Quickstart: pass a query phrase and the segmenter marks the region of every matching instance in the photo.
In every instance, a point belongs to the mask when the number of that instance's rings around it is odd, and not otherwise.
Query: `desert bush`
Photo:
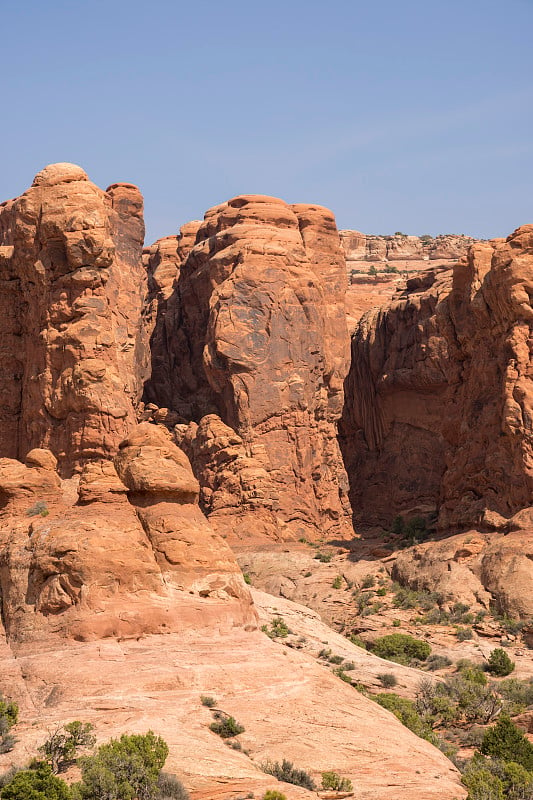
[[[263,796],[263,800],[287,800],[286,795],[276,790],[268,790]]]
[[[385,659],[391,660],[401,664],[408,665],[415,660],[421,661],[425,661],[431,653],[431,648],[428,643],[413,637],[407,634],[397,633],[386,635],[375,640],[372,645],[372,651],[377,655]]]
[[[332,559],[332,554],[328,553],[322,553],[320,552],[315,555],[315,560],[319,560],[322,563],[329,563]]]
[[[378,704],[390,711],[408,728],[414,733],[422,738],[426,739],[435,743],[435,737],[431,728],[422,718],[416,709],[415,704],[412,700],[407,699],[393,693],[383,693],[378,695],[374,698]]]
[[[224,714],[218,711],[215,715],[215,721],[210,724],[210,730],[225,739],[234,737],[244,732],[245,728],[236,721],[234,717]]]
[[[363,579],[361,586],[362,589],[366,589],[371,588],[374,586],[375,582],[375,576],[371,574],[367,574]]]
[[[309,773],[301,769],[295,768],[290,761],[283,759],[282,763],[269,761],[265,762],[261,765],[261,769],[266,773],[274,776],[279,780],[295,785],[301,786],[311,791],[316,790],[316,785]]]
[[[83,757],[78,761],[81,768],[82,781],[74,787],[76,799],[89,800],[119,800],[157,800],[160,795],[158,784],[160,774],[168,754],[168,746],[162,738],[149,731],[143,735],[124,735],[100,746],[94,755]]]
[[[391,688],[397,684],[397,679],[394,673],[381,673],[376,676],[380,681],[383,687],[387,688]]]
[[[456,631],[456,636],[458,641],[461,642],[473,639],[473,630],[469,627],[458,627]]]
[[[0,693],[0,755],[9,752],[14,748],[17,740],[10,732],[11,727],[17,723],[19,707],[16,703],[5,700]]]
[[[342,585],[342,577],[343,576],[339,575],[333,580],[332,584],[332,588],[337,590],[341,589]]]
[[[502,759],[507,762],[515,762],[529,771],[533,771],[533,746],[522,731],[514,724],[508,715],[504,714],[498,719],[496,724],[485,732],[480,748],[482,754]]]
[[[339,655],[330,655],[328,658],[329,663],[336,665],[340,665],[344,660],[344,657],[343,657]]]
[[[157,783],[157,789],[158,791],[157,800],[190,800],[190,795],[186,789],[176,776],[168,773],[160,772]]]
[[[216,704],[217,703],[216,698],[215,698],[211,696],[201,695],[201,701],[202,705],[208,708],[213,708]]]
[[[512,716],[520,713],[533,704],[533,678],[524,681],[514,678],[508,678],[497,683],[495,687],[504,701],[504,711]]]
[[[38,501],[26,510],[26,516],[40,516],[46,517],[49,513],[46,502],[44,501]]]
[[[354,789],[352,783],[349,779],[341,777],[338,773],[331,771],[322,772],[321,778],[322,778],[321,788],[324,790],[329,790],[341,792],[350,792]]]
[[[292,632],[286,624],[282,617],[276,616],[270,621],[270,627],[266,625],[261,626],[261,630],[271,638],[285,638]]]
[[[495,676],[502,677],[509,675],[514,669],[515,665],[505,651],[501,648],[497,648],[491,652],[488,659],[488,671]]]
[[[31,768],[19,771],[14,775],[10,781],[3,786],[0,793],[2,800],[71,800],[72,796],[71,790],[65,782],[54,774],[50,766],[44,762],[35,762]]]
[[[431,654],[426,661],[426,668],[431,671],[435,671],[443,669],[449,666],[451,666],[452,662],[450,659],[444,656],[436,654]]]
[[[251,577],[249,574],[250,573],[243,573],[243,578],[245,582],[247,585],[251,585],[252,582]]]
[[[380,587],[380,588],[376,590],[376,595],[381,597],[386,596],[387,592],[387,591],[386,587]]]
[[[468,790],[468,800],[504,800],[503,787],[502,781],[495,775],[491,771],[484,762],[473,759],[467,766],[462,776],[462,781]]]

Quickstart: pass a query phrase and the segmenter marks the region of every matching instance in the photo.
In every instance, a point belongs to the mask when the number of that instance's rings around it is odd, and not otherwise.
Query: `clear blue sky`
[[[339,227],[374,233],[406,232],[414,234],[454,232],[483,237],[506,235],[518,225],[533,221],[533,0],[367,0],[283,0],[203,0],[90,0],[26,0],[0,3],[2,35],[1,144],[0,200],[22,193],[42,166],[59,160],[79,163],[102,188],[118,180],[137,183],[145,196],[147,242],[174,232],[187,220],[201,217],[207,208],[241,192],[277,195],[290,202],[316,202],[334,209]]]

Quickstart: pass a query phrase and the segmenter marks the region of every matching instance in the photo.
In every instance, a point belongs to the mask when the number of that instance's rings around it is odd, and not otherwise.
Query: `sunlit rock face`
[[[142,196],[134,185],[117,183],[104,192],[92,183],[81,168],[72,164],[53,164],[41,171],[25,194],[0,206],[0,276],[3,284],[0,299],[0,455],[21,459],[34,447],[47,447],[56,455],[62,475],[70,475],[93,457],[110,457],[135,420],[134,407],[140,396],[149,364],[146,329],[140,323],[147,279],[141,262],[144,232]]]
[[[350,536],[347,481],[336,438],[336,425],[343,405],[343,380],[347,369],[348,341],[344,302],[346,287],[345,264],[333,215],[323,207],[304,205],[290,206],[274,197],[242,196],[207,211],[203,223],[190,223],[177,238],[160,240],[146,254],[151,289],[152,349],[152,377],[146,386],[145,401],[172,411],[174,423],[195,423],[186,433],[179,431],[201,485],[201,503],[213,522],[243,537],[252,532],[277,537],[317,536],[317,532]]]

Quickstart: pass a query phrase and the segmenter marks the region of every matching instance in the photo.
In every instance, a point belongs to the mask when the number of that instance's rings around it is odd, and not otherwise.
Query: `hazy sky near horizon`
[[[3,63],[0,200],[18,195],[29,186],[35,173],[48,163],[66,160],[80,164],[102,189],[117,181],[135,182],[145,195],[146,242],[176,232],[185,221],[201,217],[207,208],[240,193],[268,193],[292,202],[320,203],[334,210],[339,227],[384,234],[399,230],[411,234],[463,233],[484,238],[504,235],[533,219],[532,197],[533,175],[533,0],[449,0],[445,3],[416,0],[329,0],[210,1],[134,0],[25,0],[24,4],[0,0]]]

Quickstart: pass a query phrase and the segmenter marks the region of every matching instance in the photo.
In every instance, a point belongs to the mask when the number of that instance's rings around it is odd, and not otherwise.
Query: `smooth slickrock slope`
[[[341,442],[347,468],[352,477],[351,501],[359,516],[387,523],[399,512],[438,513],[441,529],[480,527],[498,528],[517,512],[531,505],[533,484],[531,348],[533,275],[533,226],[524,226],[504,240],[474,245],[452,271],[431,271],[409,281],[406,293],[388,307],[365,313],[352,340],[352,364],[347,380]]]
[[[24,458],[33,447],[49,447],[57,457],[62,475],[69,475],[87,459],[112,456],[118,444],[135,420],[134,407],[141,393],[148,366],[147,338],[143,334],[140,317],[146,282],[141,256],[144,231],[142,198],[137,188],[128,184],[114,184],[105,193],[93,184],[81,168],[71,164],[54,164],[41,171],[25,194],[0,206],[0,376],[0,456]]]
[[[279,537],[316,536],[317,532],[344,533],[350,530],[346,477],[336,439],[336,423],[343,406],[343,379],[347,370],[348,341],[344,304],[346,285],[345,266],[333,215],[319,206],[289,206],[281,200],[260,196],[242,196],[207,211],[203,224],[190,223],[175,240],[168,238],[156,243],[147,254],[151,286],[150,317],[156,325],[152,337],[152,377],[146,386],[145,400],[169,411],[171,421],[192,422],[192,429],[178,431],[178,441],[184,443],[202,487],[201,505],[218,529],[244,536],[250,533]]]

